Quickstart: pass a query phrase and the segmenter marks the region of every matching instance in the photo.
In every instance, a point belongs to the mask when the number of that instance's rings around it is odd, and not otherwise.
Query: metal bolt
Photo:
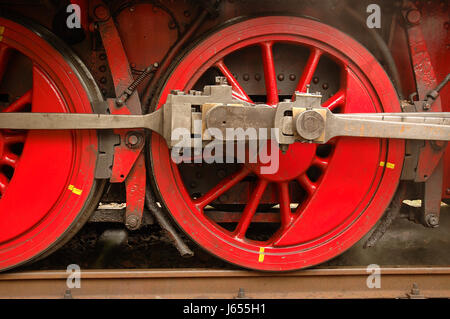
[[[135,11],[135,7],[133,6],[132,5],[129,9],[130,12],[134,12]]]
[[[128,215],[126,219],[126,227],[130,229],[136,229],[139,223],[139,220],[137,216],[135,215]]]
[[[107,8],[103,5],[100,5],[95,8],[94,9],[94,15],[97,19],[101,20],[105,20],[109,18],[109,12]]]
[[[313,83],[316,84],[319,82],[319,78],[318,77],[314,77],[313,79]]]
[[[311,111],[306,111],[301,114],[297,119],[296,124],[296,128],[299,135],[305,139],[309,140],[313,140],[319,138],[324,130],[325,124],[324,120],[320,114],[315,111],[309,110]]]
[[[246,299],[245,290],[243,288],[239,288],[239,289],[236,299]]]
[[[127,134],[126,139],[126,146],[132,149],[139,147],[143,140],[142,134],[137,132],[131,132]]]
[[[296,79],[296,75],[294,74],[290,74],[289,77],[290,80],[293,81]]]
[[[326,90],[327,90],[329,86],[328,85],[327,83],[324,83],[322,86],[323,89]]]
[[[220,178],[224,178],[226,175],[226,171],[223,169],[219,169],[217,172],[217,176]]]
[[[261,75],[258,73],[255,74],[255,79],[256,81],[260,81],[261,79]]]
[[[436,227],[438,227],[439,223],[439,219],[437,215],[435,214],[428,214],[426,217],[426,221],[427,225],[428,225],[433,228]]]
[[[244,74],[243,77],[244,81],[248,81],[250,77],[248,74]]]
[[[284,79],[284,74],[280,74],[279,73],[278,78],[279,81],[283,81]]]
[[[172,20],[170,21],[169,21],[168,25],[169,29],[175,29],[176,27],[176,25],[174,21]]]
[[[411,9],[413,10],[408,11],[407,16],[406,14],[407,21],[411,24],[419,24],[421,19],[421,16],[420,11],[416,9]]]

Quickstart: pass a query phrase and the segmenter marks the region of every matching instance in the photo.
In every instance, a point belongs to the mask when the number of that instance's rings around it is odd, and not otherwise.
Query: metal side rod
[[[0,129],[37,130],[53,130],[76,129],[122,129],[145,128],[160,133],[162,132],[162,111],[157,111],[153,113],[144,115],[117,115],[95,114],[55,113],[21,113],[17,112],[11,113],[0,113]]]
[[[371,137],[428,140],[437,140],[446,141],[450,140],[450,117],[448,113],[434,113],[433,117],[431,113],[424,116],[419,116],[415,114],[392,114],[387,113],[378,115],[354,114],[350,115],[342,114],[338,114],[327,117],[325,131],[327,141],[333,137],[338,136]]]

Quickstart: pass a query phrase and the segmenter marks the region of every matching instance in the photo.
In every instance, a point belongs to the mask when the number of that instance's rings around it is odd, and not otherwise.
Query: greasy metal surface
[[[98,209],[93,212],[88,221],[88,222],[93,223],[118,223],[125,224],[125,217],[126,209]],[[154,224],[154,219],[151,214],[148,210],[144,210],[143,218],[142,221],[142,225],[150,225]]]
[[[422,295],[427,298],[450,297],[450,268],[446,267],[385,267],[381,268],[381,288],[368,288],[366,282],[369,275],[364,267],[321,268],[281,274],[263,273],[237,270],[173,269],[141,270],[93,270],[83,271],[81,275],[81,288],[69,290],[74,298],[224,298],[235,298],[240,288],[244,289],[248,298],[406,298],[415,282],[418,286]],[[63,298],[67,289],[66,282],[68,274],[64,271],[37,271],[29,272],[0,274],[0,298]]]
[[[416,88],[419,100],[427,100],[427,94],[437,86],[438,82],[435,69],[440,68],[433,65],[428,47],[429,45],[434,46],[441,41],[436,40],[434,34],[440,34],[435,26],[432,39],[427,41],[423,31],[424,27],[422,24],[422,14],[418,2],[406,1],[403,8],[402,13],[406,21],[406,29],[411,62],[413,66]],[[415,182],[425,182],[434,170],[443,154],[443,150],[436,150],[430,142],[425,143],[419,154]],[[437,97],[433,104],[425,107],[425,102],[423,109],[418,111],[440,112],[447,109],[446,105],[441,105],[441,98]],[[448,54],[447,57],[447,65],[439,65],[444,72],[448,72]],[[439,52],[439,55],[445,56],[444,52]],[[435,25],[439,25],[438,19]],[[416,19],[411,19],[412,15]]]

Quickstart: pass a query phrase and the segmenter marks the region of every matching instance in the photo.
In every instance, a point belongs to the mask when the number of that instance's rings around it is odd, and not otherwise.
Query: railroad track
[[[67,289],[68,274],[64,270],[50,271],[31,271],[0,274],[0,298],[160,298],[256,298],[260,299],[273,298],[450,298],[450,267],[424,267],[381,267],[380,288],[368,288],[367,281],[369,274],[366,267],[353,267],[319,268],[281,274],[256,272],[239,270],[183,269],[119,270],[86,270],[81,272],[80,288]]]

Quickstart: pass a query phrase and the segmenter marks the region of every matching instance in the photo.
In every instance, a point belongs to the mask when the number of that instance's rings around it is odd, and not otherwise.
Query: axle
[[[221,140],[246,140],[254,138],[262,139],[268,137],[253,137],[246,134],[228,134],[234,130],[239,129],[246,131],[251,128],[258,131],[275,129],[279,130],[278,140],[279,144],[291,144],[297,141],[305,142],[325,143],[333,137],[342,136],[450,141],[450,112],[434,113],[378,113],[334,114],[329,110],[320,106],[321,94],[296,93],[294,101],[287,101],[279,103],[277,108],[271,108],[258,105],[251,105],[233,100],[231,87],[227,85],[206,86],[204,92],[192,92],[188,95],[176,90],[169,95],[164,107],[150,114],[140,115],[73,114],[69,113],[0,113],[0,129],[39,130],[94,129],[133,129],[144,128],[155,132],[163,136],[171,148],[178,142],[178,134],[173,134],[177,130],[183,130],[193,134],[201,134],[203,140],[217,139],[218,132]],[[195,122],[200,123],[200,132]],[[211,134],[215,130],[216,134]]]

